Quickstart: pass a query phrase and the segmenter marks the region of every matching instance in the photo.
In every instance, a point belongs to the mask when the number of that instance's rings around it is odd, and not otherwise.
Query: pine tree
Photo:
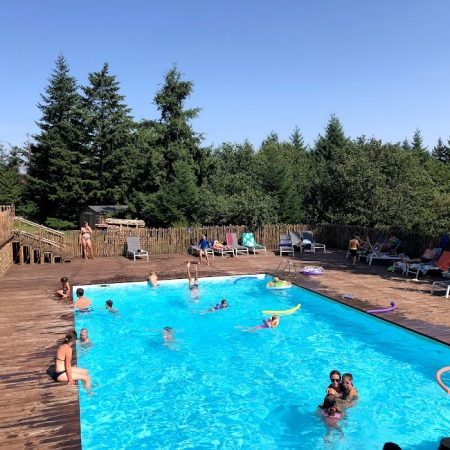
[[[120,88],[115,76],[109,74],[109,67],[106,62],[100,71],[89,74],[88,79],[90,84],[82,88],[84,93],[85,116],[84,118],[90,142],[89,168],[92,175],[92,189],[89,193],[89,200],[97,204],[115,204],[128,202],[130,193],[130,187],[135,178],[137,158],[137,153],[133,146],[133,133],[134,125],[129,109],[124,102],[124,96],[119,93]]]
[[[193,130],[190,122],[199,115],[200,108],[185,109],[185,103],[192,93],[193,87],[193,82],[182,80],[181,73],[174,66],[166,73],[163,87],[155,94],[154,101],[160,113],[160,121],[161,127],[158,129],[159,139],[158,145],[162,150],[166,167],[166,181],[173,181],[175,172],[174,167],[175,161],[181,159],[187,162],[192,168],[198,178],[205,154],[200,147],[202,136]]]
[[[435,147],[433,148],[432,153],[432,157],[436,160],[447,164],[450,163],[450,137],[448,140],[448,145],[445,145],[442,139],[440,137]]]
[[[69,68],[64,56],[60,55],[56,62],[56,66],[38,106],[42,113],[41,119],[38,123],[41,132],[34,136],[35,143],[31,145],[28,175],[27,196],[36,203],[36,215],[39,220],[45,221],[47,217],[56,217],[74,222],[78,215],[79,206],[87,199],[84,184],[88,176],[84,170],[83,163],[85,159],[84,130],[82,124],[82,115],[81,98],[77,90],[77,83],[75,78],[69,75]]]
[[[423,138],[419,129],[416,129],[415,133],[414,133],[411,147],[411,151],[415,154],[416,154],[420,161],[424,162],[429,159],[430,156],[428,152],[426,147],[424,147],[423,142]]]

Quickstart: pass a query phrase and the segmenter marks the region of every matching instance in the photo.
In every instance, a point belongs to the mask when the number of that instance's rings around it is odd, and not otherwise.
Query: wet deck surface
[[[68,330],[73,328],[73,312],[69,305],[55,299],[54,292],[58,287],[61,276],[68,276],[72,284],[92,284],[144,280],[150,270],[155,270],[161,280],[172,278],[186,278],[186,261],[197,261],[189,255],[150,257],[150,261],[131,261],[124,258],[113,259],[79,260],[55,265],[13,266],[0,282],[0,447],[10,449],[20,448],[41,449],[65,448],[70,449],[81,448],[78,397],[76,388],[68,388],[65,383],[54,383],[45,372],[53,362],[56,349]],[[387,272],[385,266],[368,266],[362,263],[352,268],[342,252],[302,254],[294,259],[271,254],[230,258],[215,257],[209,266],[202,264],[199,268],[200,277],[257,273],[272,273],[282,260],[288,260],[300,267],[307,265],[320,265],[327,270],[322,276],[285,275],[295,283],[362,310],[387,307],[392,299],[399,306],[396,311],[383,315],[383,319],[399,324],[450,345],[450,299],[445,299],[443,290],[430,295],[432,279],[415,282],[401,275]],[[354,299],[342,299],[345,293],[351,293]]]

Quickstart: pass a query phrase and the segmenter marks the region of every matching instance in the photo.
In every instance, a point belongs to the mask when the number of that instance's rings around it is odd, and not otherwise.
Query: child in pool
[[[155,272],[151,272],[147,279],[152,286],[152,287],[156,287],[158,284],[158,278]]]
[[[263,324],[255,326],[250,328],[244,329],[244,331],[253,332],[254,332],[260,329],[269,328],[274,328],[278,327],[280,319],[278,315],[272,315],[272,316],[269,320],[263,319]]]
[[[224,309],[228,308],[229,306],[226,299],[222,299],[220,303],[216,304],[215,306],[211,306],[211,307],[204,311],[201,311],[200,314],[204,314],[211,313]]]
[[[324,400],[323,404],[319,406],[325,414],[324,414],[326,417],[338,419],[341,417],[341,411],[339,411],[336,401],[335,397],[332,395],[327,395]]]
[[[105,303],[105,307],[107,310],[108,311],[116,315],[119,313],[119,310],[113,308],[113,301],[111,300],[107,300]]]
[[[173,328],[166,326],[163,330],[163,340],[164,344],[168,344],[169,342],[173,342],[174,340],[173,332]]]

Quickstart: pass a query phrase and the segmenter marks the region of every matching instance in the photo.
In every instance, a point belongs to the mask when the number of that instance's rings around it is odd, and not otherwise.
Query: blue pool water
[[[85,295],[93,300],[94,313],[76,315],[76,330],[86,326],[94,345],[88,352],[78,348],[78,366],[88,368],[95,384],[95,395],[89,396],[80,388],[81,425],[83,449],[353,449],[381,449],[385,441],[397,442],[403,449],[436,449],[440,438],[450,435],[450,397],[436,384],[435,373],[439,368],[450,365],[450,348],[436,343],[299,288],[275,291],[266,290],[265,283],[269,280],[262,275],[257,279],[246,279],[234,284],[237,277],[201,278],[198,302],[190,296],[186,279],[161,282],[159,287],[151,288],[145,283],[118,284],[107,286],[85,286]],[[339,428],[327,426],[317,410],[329,381],[328,374],[333,369],[352,373],[361,399],[339,422]],[[278,328],[247,332],[238,327],[250,327],[261,323],[263,309],[288,309],[301,302],[302,308],[293,315],[282,317]],[[225,296],[231,306],[226,310],[201,315],[201,311],[219,302]],[[164,346],[161,331],[166,326],[174,327],[176,343]],[[117,316],[105,311],[104,304],[109,297],[120,312]]]

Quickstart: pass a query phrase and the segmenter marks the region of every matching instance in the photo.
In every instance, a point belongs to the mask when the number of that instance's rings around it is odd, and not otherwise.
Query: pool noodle
[[[296,306],[290,309],[286,310],[263,310],[262,313],[272,315],[270,314],[284,315],[288,315],[293,313],[298,310],[301,306],[301,304],[297,304]]]
[[[397,306],[394,301],[390,303],[391,306],[387,308],[374,310],[368,310],[365,312],[373,314],[389,312],[394,311],[397,307]]]

